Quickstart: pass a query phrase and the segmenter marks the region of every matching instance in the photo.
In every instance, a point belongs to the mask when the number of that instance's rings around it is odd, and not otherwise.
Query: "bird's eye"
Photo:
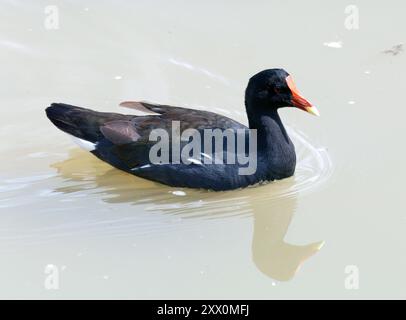
[[[287,89],[283,86],[275,86],[272,88],[275,93],[278,94],[283,94],[287,93]]]

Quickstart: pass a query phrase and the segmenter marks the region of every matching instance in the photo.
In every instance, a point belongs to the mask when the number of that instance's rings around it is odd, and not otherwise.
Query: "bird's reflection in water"
[[[295,275],[301,264],[311,256],[320,250],[324,242],[321,241],[305,245],[295,245],[287,243],[284,240],[296,208],[297,197],[289,197],[282,199],[278,199],[274,201],[269,209],[257,210],[253,210],[254,224],[254,229],[252,247],[253,260],[260,271],[271,278],[281,281],[286,281],[291,279]]]
[[[251,215],[254,220],[252,251],[253,260],[258,269],[264,274],[275,280],[284,281],[292,279],[302,263],[311,256],[318,252],[322,246],[322,241],[304,245],[291,245],[284,240],[297,205],[297,192],[293,191],[294,177],[258,188],[247,188],[243,190],[228,192],[215,192],[167,187],[147,180],[141,179],[113,168],[99,160],[90,154],[79,149],[71,149],[69,159],[52,165],[58,172],[59,176],[65,179],[64,186],[58,187],[55,191],[67,194],[75,192],[90,192],[108,203],[126,203],[136,205],[146,204],[145,210],[156,213],[179,215],[183,218],[224,218],[228,216],[243,215]]]

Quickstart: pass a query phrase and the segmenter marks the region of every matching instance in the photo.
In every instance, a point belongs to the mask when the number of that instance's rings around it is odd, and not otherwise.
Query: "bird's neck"
[[[273,144],[278,141],[289,144],[290,140],[286,130],[278,113],[277,109],[266,110],[260,113],[249,112],[251,111],[247,107],[247,112],[249,123],[249,129],[257,129],[257,134],[259,139],[264,139],[268,142]]]
[[[247,112],[249,119],[249,129],[257,129],[257,138],[258,154],[263,157],[265,162],[273,170],[275,174],[280,175],[281,178],[292,175],[295,167],[296,161],[295,149],[280,118],[276,108],[258,113],[250,113],[248,109]]]

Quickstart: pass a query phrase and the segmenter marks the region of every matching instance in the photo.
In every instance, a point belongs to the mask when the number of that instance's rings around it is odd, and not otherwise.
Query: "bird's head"
[[[291,76],[283,69],[268,69],[258,73],[250,78],[245,94],[246,107],[254,111],[257,109],[276,109],[284,107],[295,107],[310,113],[319,117],[319,111],[299,93]]]

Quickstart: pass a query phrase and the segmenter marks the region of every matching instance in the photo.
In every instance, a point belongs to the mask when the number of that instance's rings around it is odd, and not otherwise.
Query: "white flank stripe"
[[[89,141],[78,138],[71,135],[70,135],[73,141],[81,148],[88,151],[92,151],[96,149],[96,144]]]
[[[202,162],[196,159],[192,158],[190,158],[186,159],[190,162],[194,164],[201,165],[202,165]]]

